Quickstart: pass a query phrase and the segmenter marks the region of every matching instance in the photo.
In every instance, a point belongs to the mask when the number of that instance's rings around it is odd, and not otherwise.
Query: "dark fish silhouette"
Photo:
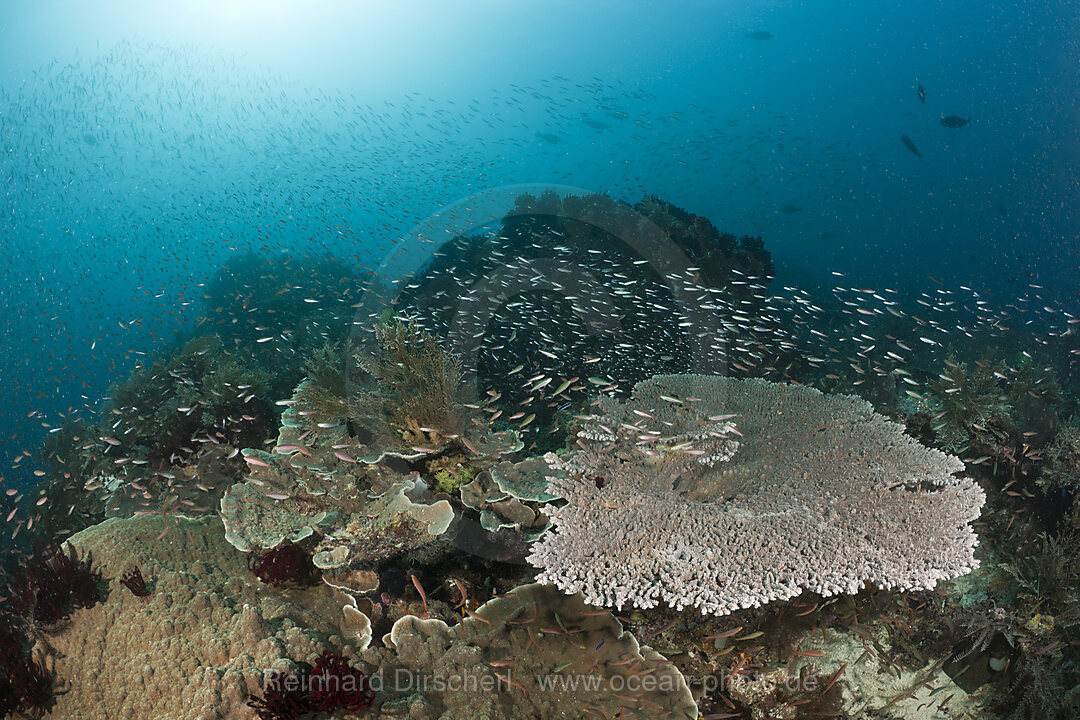
[[[786,204],[781,207],[781,211],[788,214],[796,213],[801,211],[802,209],[801,207],[790,204]]]
[[[907,135],[902,135],[901,139],[905,146],[917,157],[921,159],[923,157],[912,140]]]
[[[959,128],[969,123],[971,118],[965,119],[958,116],[943,116],[940,121],[940,124],[949,128]]]
[[[925,103],[926,95],[923,85],[919,82],[917,85],[917,93],[919,98],[922,103]]]
[[[745,33],[744,36],[746,38],[758,40],[767,40],[773,38],[773,34],[768,31],[760,30],[762,31],[756,31],[752,33]]]

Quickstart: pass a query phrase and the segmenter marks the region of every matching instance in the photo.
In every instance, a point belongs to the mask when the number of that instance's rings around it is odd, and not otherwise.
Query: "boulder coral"
[[[351,599],[321,584],[312,588],[269,590],[247,572],[244,555],[225,542],[220,521],[210,516],[199,520],[168,518],[168,534],[161,536],[162,518],[143,516],[124,520],[112,519],[74,535],[69,542],[82,554],[91,554],[111,587],[106,601],[74,612],[68,625],[48,639],[57,652],[47,657],[65,691],[57,696],[53,716],[87,720],[168,718],[172,720],[209,720],[223,717],[255,720],[256,714],[246,703],[261,692],[266,671],[292,672],[296,662],[313,662],[330,646],[350,656],[368,645],[356,636],[371,625],[356,617],[355,607],[345,610]],[[147,597],[137,597],[120,586],[123,571],[137,564],[153,579],[154,592]]]

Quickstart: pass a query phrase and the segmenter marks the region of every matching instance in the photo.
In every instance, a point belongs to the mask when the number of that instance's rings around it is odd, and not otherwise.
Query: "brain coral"
[[[825,596],[857,591],[866,580],[886,588],[921,589],[974,569],[977,539],[969,524],[978,517],[985,495],[972,480],[953,476],[965,467],[957,458],[922,446],[858,397],[824,394],[810,388],[713,376],[660,376],[636,385],[634,398],[623,404],[609,399],[601,403],[602,417],[587,418],[577,440],[580,449],[565,456],[547,455],[548,464],[570,477],[549,477],[549,491],[568,499],[564,507],[546,509],[555,528],[534,545],[528,560],[541,569],[538,581],[553,583],[567,592],[583,591],[588,602],[601,605],[652,607],[663,601],[679,609],[690,606],[719,615],[812,591]],[[737,424],[738,448],[726,444],[722,422]]]
[[[169,519],[169,532],[162,537],[162,518],[145,515],[125,520],[112,519],[74,535],[70,541],[82,555],[90,553],[110,585],[107,601],[73,613],[70,624],[48,640],[58,652],[52,660],[64,693],[58,695],[54,718],[162,720],[257,719],[254,711],[246,706],[249,696],[261,694],[264,669],[293,670],[291,660],[312,662],[328,644],[336,644],[350,630],[341,595],[323,585],[303,590],[268,591],[247,571],[244,555],[226,543],[219,519]],[[138,598],[120,584],[121,574],[134,565],[141,568],[151,595]]]

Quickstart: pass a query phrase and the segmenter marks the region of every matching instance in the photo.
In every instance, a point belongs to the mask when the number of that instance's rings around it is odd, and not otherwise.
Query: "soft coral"
[[[76,608],[91,606],[102,599],[101,574],[92,570],[90,560],[79,560],[77,550],[69,545],[67,551],[62,547],[53,545],[37,552],[28,563],[17,570],[11,580],[10,606],[15,613],[42,625],[54,624],[65,618]]]
[[[21,634],[10,616],[0,617],[0,718],[10,713],[41,714],[51,705],[53,694],[53,679],[51,673],[36,659],[28,648],[28,642]]]
[[[311,557],[305,550],[294,544],[286,544],[258,554],[248,555],[248,568],[264,583],[275,585],[290,583],[302,585],[311,583],[316,577],[316,570]]]
[[[275,671],[270,673],[264,685],[264,697],[250,700],[247,704],[254,709],[260,720],[294,720],[306,714],[314,712],[318,709],[309,691],[312,667],[300,662],[298,674],[286,674]]]
[[[344,657],[325,651],[316,661],[314,668],[304,663],[298,663],[300,669],[297,674],[287,675],[275,672],[270,675],[265,685],[263,697],[251,700],[247,704],[254,709],[260,720],[295,720],[307,714],[317,712],[330,712],[341,709],[355,711],[369,707],[374,701],[375,693],[371,688],[366,674],[350,665]]]
[[[325,652],[318,660],[311,674],[311,694],[319,710],[328,711],[339,709],[354,711],[369,707],[374,700],[374,693],[369,684],[367,675],[361,671],[352,667],[344,657]]]

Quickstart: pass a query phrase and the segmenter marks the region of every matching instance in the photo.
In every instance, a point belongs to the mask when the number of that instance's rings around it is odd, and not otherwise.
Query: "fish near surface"
[[[921,159],[922,155],[921,154],[912,140],[907,135],[902,135],[901,140],[906,147],[917,157]]]
[[[761,30],[750,33],[745,33],[744,38],[759,40],[766,40],[771,39],[774,37],[772,33],[768,31]]]
[[[940,125],[950,128],[958,128],[962,127],[970,122],[970,118],[966,119],[953,115],[948,116],[943,116],[940,121]]]

